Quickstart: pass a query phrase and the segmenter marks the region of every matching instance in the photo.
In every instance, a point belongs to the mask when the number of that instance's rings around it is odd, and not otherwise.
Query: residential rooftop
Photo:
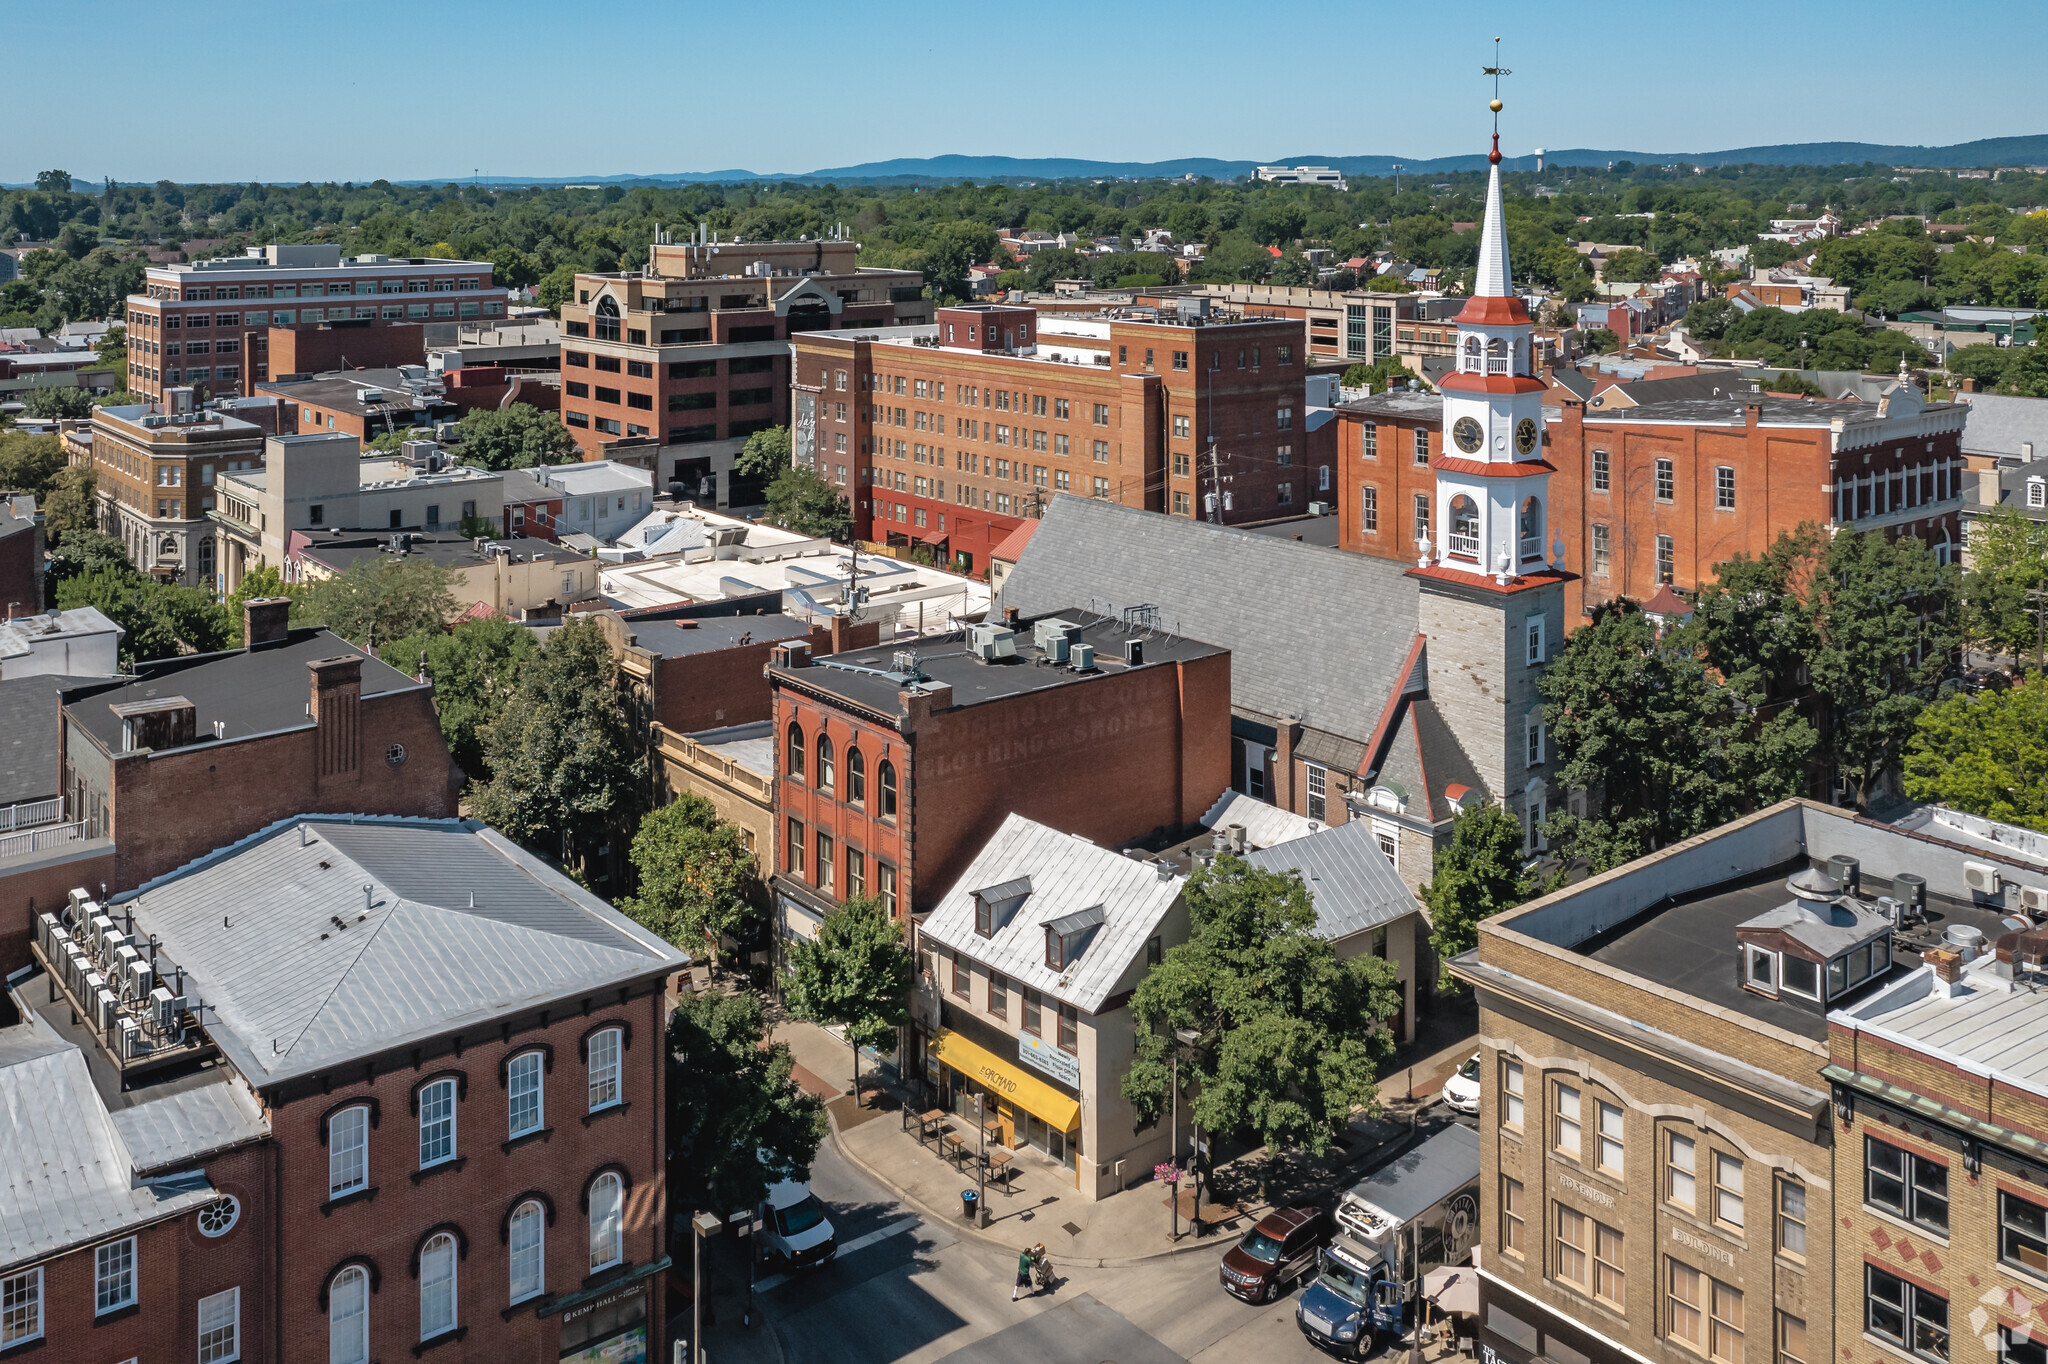
[[[549,541],[523,537],[489,539],[482,541],[458,535],[400,534],[366,532],[323,536],[310,539],[296,551],[299,558],[312,561],[340,574],[359,561],[386,556],[401,558],[417,556],[453,569],[481,566],[500,556],[514,562],[584,563],[589,557]],[[402,541],[402,549],[394,549],[393,540]]]
[[[94,410],[94,418],[128,429],[122,432],[130,438],[149,441],[262,439],[266,433],[261,426],[217,410],[201,409],[186,413],[171,414],[147,403],[100,407]]]
[[[1316,934],[1328,940],[1338,941],[1394,921],[1421,908],[1379,844],[1370,820],[1357,819],[1245,854],[1245,861],[1265,871],[1299,873],[1312,898],[1316,914]]]
[[[638,613],[622,616],[622,622],[632,644],[659,657],[672,658],[715,652],[750,644],[807,638],[811,627],[806,622],[778,613],[728,616],[686,616],[677,612],[656,614]]]

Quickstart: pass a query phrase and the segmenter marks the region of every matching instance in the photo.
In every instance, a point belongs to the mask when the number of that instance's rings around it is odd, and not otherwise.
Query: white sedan
[[[1458,1113],[1476,1116],[1480,1113],[1481,1098],[1480,1069],[1481,1057],[1476,1053],[1453,1073],[1446,1083],[1441,1094],[1443,1102]]]

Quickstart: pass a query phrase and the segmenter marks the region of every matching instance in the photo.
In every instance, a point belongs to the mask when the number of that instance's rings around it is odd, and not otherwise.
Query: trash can
[[[963,1217],[970,1219],[975,1217],[979,1196],[978,1191],[974,1189],[964,1189],[961,1194],[963,1209]]]

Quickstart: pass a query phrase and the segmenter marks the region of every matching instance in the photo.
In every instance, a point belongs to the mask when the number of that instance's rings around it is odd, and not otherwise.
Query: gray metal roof
[[[259,1087],[557,1000],[600,991],[684,966],[682,954],[501,836],[475,822],[360,816],[307,816],[277,824],[116,899],[134,905],[138,932],[160,934],[164,952],[188,974],[188,992],[204,1002],[209,1035],[249,1081]]]
[[[1141,967],[1144,946],[1181,895],[1184,878],[1162,874],[1155,864],[1134,859],[1012,813],[1005,820],[921,926],[921,939],[952,949],[1018,982],[1092,1014]],[[1096,909],[1103,917],[1076,961],[1063,973],[1045,965],[1045,924]],[[1033,889],[988,939],[975,932],[974,890],[1015,881],[1027,876]]]
[[[1738,930],[1778,930],[1816,954],[1819,959],[1828,960],[1858,945],[1889,933],[1893,925],[1886,916],[1852,901],[1816,902],[1796,897],[1736,925]]]
[[[1931,967],[1923,967],[1874,996],[1829,1015],[1832,1021],[1867,1029],[1958,1065],[1969,1075],[1995,1075],[2001,1082],[2020,1085],[2038,1096],[2048,1096],[2048,1050],[2040,1041],[2048,1032],[2048,993],[1996,975],[1997,964],[1987,955],[1965,971],[1963,990],[1952,996],[1934,979]]]
[[[0,807],[46,799],[59,793],[61,782],[58,766],[59,690],[105,679],[55,675],[35,675],[0,681]]]
[[[1252,848],[1263,848],[1309,835],[1324,827],[1315,822],[1244,793],[1227,788],[1201,819],[1203,826],[1216,830],[1226,830],[1233,824],[1245,826],[1247,845]]]
[[[688,736],[704,746],[750,771],[765,777],[772,777],[774,773],[774,724],[772,719],[694,732]]]
[[[1369,820],[1354,820],[1327,830],[1244,855],[1251,865],[1274,872],[1299,871],[1310,893],[1316,910],[1318,935],[1334,942],[1421,910],[1419,903],[1404,884],[1380,848]]]
[[[1966,453],[1990,455],[2016,459],[2022,457],[2022,444],[2033,443],[2036,458],[2048,458],[2048,399],[1978,393],[1965,396],[1968,416],[1961,438],[1961,447]]]
[[[110,1112],[112,1121],[121,1136],[138,1172],[188,1167],[214,1152],[268,1135],[270,1128],[250,1090],[225,1067],[220,1067],[217,1081]]]
[[[1311,727],[1358,740],[1370,738],[1390,694],[1400,685],[1402,665],[1417,633],[1417,588],[1402,563],[1270,537],[1071,495],[1056,496],[1000,593],[1000,606],[1020,608],[1024,617],[1073,607],[1111,616],[1135,605],[1155,605],[1160,628],[1231,650],[1232,703],[1241,709],[1274,718],[1294,714]]]
[[[138,1182],[129,1150],[95,1091],[82,1053],[33,1021],[0,1031],[0,1161],[0,1268],[27,1263],[211,1201],[218,1196],[202,1178],[185,1177],[165,1183]]]

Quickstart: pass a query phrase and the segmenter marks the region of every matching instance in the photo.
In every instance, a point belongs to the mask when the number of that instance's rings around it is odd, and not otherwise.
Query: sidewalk
[[[1413,1058],[1413,1082],[1391,1067],[1382,1082],[1383,1116],[1355,1120],[1340,1145],[1320,1159],[1291,1154],[1269,1161],[1262,1149],[1227,1159],[1214,1170],[1203,1192],[1203,1211],[1234,1204],[1238,1215],[1197,1239],[1182,1219],[1180,1240],[1171,1241],[1165,1187],[1148,1182],[1094,1203],[1082,1198],[1065,1170],[1027,1150],[1017,1152],[1017,1172],[1007,1185],[988,1186],[989,1228],[978,1229],[962,1215],[960,1193],[977,1187],[971,1164],[965,1172],[917,1139],[898,1095],[882,1087],[864,1062],[861,1079],[868,1107],[853,1104],[851,1051],[842,1040],[811,1024],[790,1021],[775,1028],[773,1036],[791,1047],[799,1086],[826,1099],[833,1140],[851,1163],[957,1234],[1009,1250],[1043,1241],[1055,1263],[1111,1267],[1188,1252],[1220,1254],[1229,1239],[1272,1208],[1328,1195],[1360,1177],[1355,1168],[1441,1122],[1417,1123],[1420,1110],[1475,1045],[1470,1037],[1417,1038],[1417,1049],[1435,1044],[1435,1051]],[[1262,1177],[1268,1197],[1258,1198]]]

